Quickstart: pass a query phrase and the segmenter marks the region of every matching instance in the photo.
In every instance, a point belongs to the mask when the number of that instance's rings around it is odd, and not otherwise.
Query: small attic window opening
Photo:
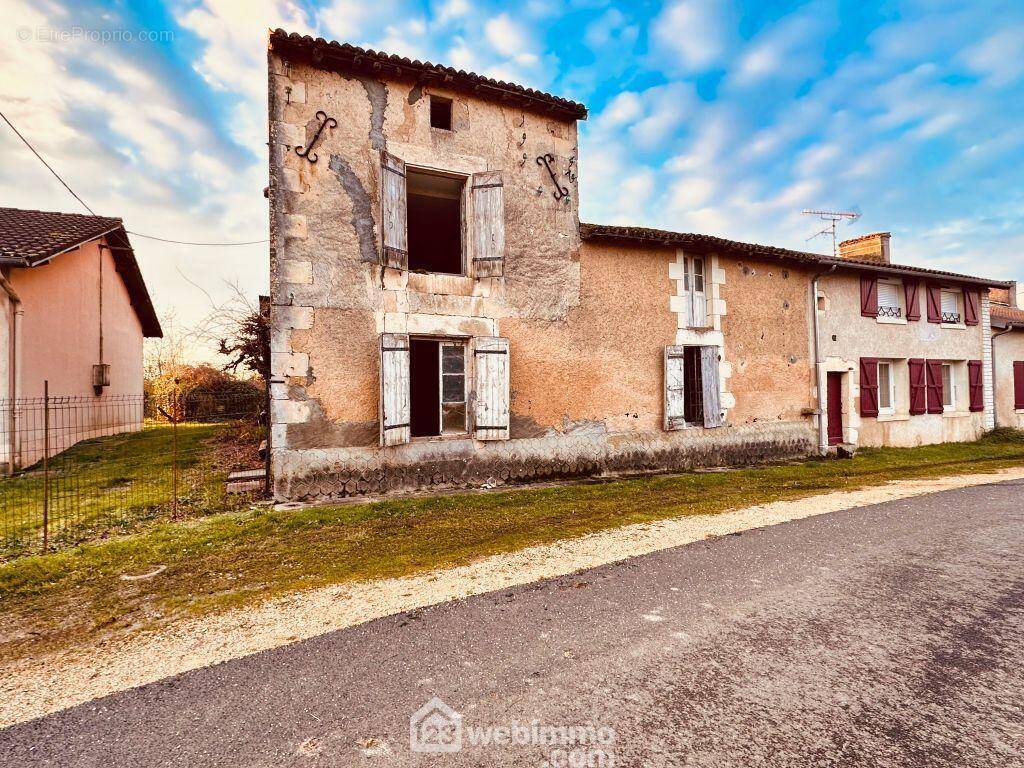
[[[452,130],[452,102],[450,99],[434,96],[430,96],[430,123],[431,127],[450,131]]]

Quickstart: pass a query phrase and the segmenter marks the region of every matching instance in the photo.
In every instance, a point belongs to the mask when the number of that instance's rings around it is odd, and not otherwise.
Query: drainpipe
[[[829,447],[823,403],[823,393],[822,364],[820,334],[818,315],[818,288],[820,279],[835,272],[838,265],[833,264],[829,269],[814,275],[811,284],[811,307],[813,326],[815,370],[816,382],[816,404],[815,413],[817,417],[818,437],[818,451],[821,456],[827,456]]]
[[[19,393],[19,381],[21,365],[21,335],[22,317],[24,313],[20,298],[7,278],[0,272],[0,287],[9,297],[12,307],[12,322],[10,347],[8,351],[9,377],[9,406],[7,416],[8,421],[9,453],[7,466],[9,474],[13,474],[16,466],[17,444],[16,406]]]
[[[997,385],[998,381],[996,359],[996,352],[995,339],[1012,331],[1017,327],[1011,323],[1003,330],[991,336],[991,354],[992,376],[993,412],[993,420],[994,428],[999,427],[998,418]]]

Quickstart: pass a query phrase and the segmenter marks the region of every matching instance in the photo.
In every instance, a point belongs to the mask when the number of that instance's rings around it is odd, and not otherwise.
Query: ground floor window
[[[687,346],[684,352],[684,420],[690,424],[702,424],[704,419],[703,400],[703,385],[701,355],[701,347]]]
[[[410,413],[411,435],[416,437],[465,434],[467,430],[466,344],[461,340],[413,337],[410,342]]]
[[[942,363],[943,408],[947,411],[955,410],[956,406],[957,396],[956,378],[954,370],[953,364],[949,363]]]
[[[893,414],[895,408],[894,377],[893,364],[889,361],[879,361],[878,366],[878,383],[879,405],[879,413]]]
[[[720,349],[714,346],[698,346],[677,345],[664,348],[665,417],[663,426],[667,431],[694,426],[719,427],[724,423],[724,415],[721,409],[719,377]]]

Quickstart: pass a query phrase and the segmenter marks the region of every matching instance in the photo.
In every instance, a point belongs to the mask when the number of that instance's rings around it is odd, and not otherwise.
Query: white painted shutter
[[[474,341],[475,383],[475,438],[481,440],[509,440],[510,402],[509,390],[510,370],[509,339],[500,337],[476,337]]]
[[[472,175],[473,247],[472,259],[475,277],[496,277],[502,275],[505,252],[505,237],[502,171],[488,171]]]
[[[385,151],[381,151],[381,189],[383,240],[383,266],[399,269],[408,269],[407,200],[406,165],[404,161]]]
[[[666,431],[678,430],[686,427],[684,405],[685,380],[684,375],[684,346],[665,346],[664,351],[664,427]]]
[[[390,446],[409,442],[411,434],[410,423],[411,416],[410,379],[410,344],[408,334],[383,333],[381,337],[381,365],[380,372],[381,388],[380,441],[382,446]]]
[[[701,366],[702,396],[704,416],[704,426],[710,428],[723,426],[723,421],[720,402],[719,366],[719,348],[715,346],[702,346],[701,351]]]
[[[879,307],[884,307],[896,309],[900,308],[899,291],[899,287],[897,284],[878,281],[877,288],[878,303]]]

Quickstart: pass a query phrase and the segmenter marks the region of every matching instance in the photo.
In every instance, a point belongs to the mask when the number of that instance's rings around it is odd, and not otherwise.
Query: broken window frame
[[[469,433],[468,424],[468,345],[465,340],[445,339],[440,339],[438,348],[439,352],[439,359],[438,363],[440,382],[439,394],[440,424],[441,437],[456,435],[465,435]],[[446,357],[445,350],[458,349],[462,354],[453,358],[461,361],[460,371],[445,371],[445,365]],[[450,406],[447,410],[454,413],[458,410],[454,406],[461,406],[462,417],[461,422],[461,428],[449,430],[446,425],[446,406]],[[450,400],[446,388],[446,381],[457,381],[461,378],[461,398]]]
[[[464,173],[460,173],[423,165],[415,165],[407,163],[405,168],[406,186],[411,175],[431,175],[456,180],[461,184],[459,199],[460,272],[445,272],[413,268],[407,257],[406,268],[411,272],[433,275],[464,277],[469,275],[468,263],[469,259],[468,248],[469,226],[468,228],[471,185],[472,177]],[[410,193],[406,190],[406,241],[408,244],[408,217],[409,199]]]

